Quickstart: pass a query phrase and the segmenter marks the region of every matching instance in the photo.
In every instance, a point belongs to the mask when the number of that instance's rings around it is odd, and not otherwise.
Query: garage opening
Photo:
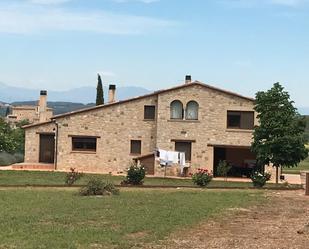
[[[228,176],[233,177],[249,177],[254,169],[255,171],[257,167],[256,164],[256,159],[255,155],[251,151],[249,147],[215,146],[214,149],[214,166],[213,164],[214,172],[214,177],[218,176],[217,169],[220,161],[224,161],[225,160],[228,164],[232,166],[229,172],[228,171]]]

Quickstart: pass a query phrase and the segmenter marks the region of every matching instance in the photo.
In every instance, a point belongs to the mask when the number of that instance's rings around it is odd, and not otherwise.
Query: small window
[[[130,151],[131,154],[141,154],[141,140],[131,140],[131,144]]]
[[[176,141],[175,144],[175,151],[181,152],[185,152],[185,157],[186,161],[191,161],[192,145],[192,143],[190,142],[186,142]]]
[[[174,100],[170,105],[170,111],[171,119],[183,119],[183,106],[182,102],[178,100]]]
[[[145,107],[144,105],[144,119],[147,120],[154,120],[155,118],[155,106],[146,105]]]
[[[198,103],[194,101],[191,101],[187,103],[186,110],[186,119],[189,120],[198,120],[198,107],[199,109]]]
[[[228,111],[227,114],[227,128],[236,129],[249,129],[249,130],[254,128],[254,112],[248,111]]]
[[[75,151],[89,151],[96,152],[97,142],[97,138],[85,137],[72,137],[72,150]]]

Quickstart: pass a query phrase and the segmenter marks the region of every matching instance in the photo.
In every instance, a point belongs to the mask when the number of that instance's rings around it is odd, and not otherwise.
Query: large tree
[[[100,105],[104,104],[104,95],[102,82],[100,74],[98,74],[97,92],[96,99],[96,105]]]
[[[24,135],[25,137],[24,130],[22,127],[24,125],[29,124],[29,122],[25,120],[19,122],[13,127],[2,118],[0,118],[0,152],[15,153],[23,153],[24,151],[24,142],[25,140]]]
[[[276,183],[278,183],[278,167],[294,167],[298,165],[300,161],[304,160],[308,155],[308,151],[305,147],[305,136],[304,138],[305,123],[303,118],[299,114],[294,106],[294,102],[290,100],[289,94],[279,83],[275,83],[271,89],[267,91],[261,91],[256,94],[255,106],[254,108],[258,115],[259,125],[255,127],[254,134],[254,140],[252,144],[252,151],[256,153],[258,163],[261,165],[267,165],[272,164],[276,169]]]

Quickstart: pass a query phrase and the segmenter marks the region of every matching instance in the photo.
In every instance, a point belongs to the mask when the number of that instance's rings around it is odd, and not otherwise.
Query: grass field
[[[0,171],[0,186],[8,185],[12,186],[17,185],[48,185],[59,186],[64,185],[65,173],[63,172],[57,172],[35,171]],[[192,178],[184,179],[160,178],[146,177],[143,185],[154,186],[183,186],[194,187],[194,185],[191,179]],[[101,175],[91,174],[85,174],[81,179],[76,182],[77,185],[84,185],[88,182],[91,177],[98,177],[115,184],[119,184],[124,178],[124,176]],[[224,187],[245,188],[252,187],[252,182],[237,182],[215,181],[211,181],[208,187]],[[274,184],[267,184],[267,186],[274,187]]]
[[[174,231],[185,230],[214,215],[219,215],[226,208],[245,207],[255,202],[264,200],[263,191],[241,190],[232,190],[228,191],[191,189],[192,190],[140,189],[130,189],[122,190],[119,196],[99,197],[83,197],[76,195],[77,189],[36,189],[29,188],[21,189],[0,189],[0,248],[73,248],[119,248],[123,249],[132,247],[141,248],[144,243],[157,241],[163,239]]]
[[[307,159],[301,162],[297,167],[291,168],[285,168],[283,169],[283,173],[294,174],[299,174],[300,172],[300,171],[304,170],[308,170],[309,172],[309,158],[307,158]]]
[[[283,173],[292,174],[299,174],[300,172],[300,171],[304,170],[308,170],[309,172],[309,156],[308,158],[301,162],[297,167],[289,168],[285,168],[283,169]],[[309,145],[306,145],[307,149],[309,149]]]

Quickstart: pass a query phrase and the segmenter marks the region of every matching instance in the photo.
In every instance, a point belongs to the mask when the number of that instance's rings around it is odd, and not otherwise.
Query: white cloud
[[[220,0],[217,2],[221,3],[225,4],[225,5],[233,7],[240,7],[249,8],[262,6],[269,5],[273,5],[291,7],[296,7],[301,6],[307,3],[309,3],[309,0]]]
[[[161,0],[111,0],[118,3],[122,3],[135,2],[139,2],[143,3],[148,4],[160,1]]]
[[[273,4],[282,5],[289,6],[293,7],[301,5],[305,3],[308,3],[308,0],[271,0],[272,5]]]
[[[63,9],[59,7],[52,7],[52,8],[39,5],[20,4],[16,5],[0,7],[0,33],[30,34],[35,33],[39,33],[59,31],[67,31],[90,32],[109,34],[138,34],[174,26],[176,23],[172,21],[153,18],[144,16],[126,15],[103,11],[91,11],[83,12]]]
[[[110,77],[116,77],[116,74],[114,72],[110,71],[98,71],[98,72],[101,76]]]
[[[61,4],[72,1],[73,0],[29,0],[28,2],[35,4],[48,5],[52,5]]]

